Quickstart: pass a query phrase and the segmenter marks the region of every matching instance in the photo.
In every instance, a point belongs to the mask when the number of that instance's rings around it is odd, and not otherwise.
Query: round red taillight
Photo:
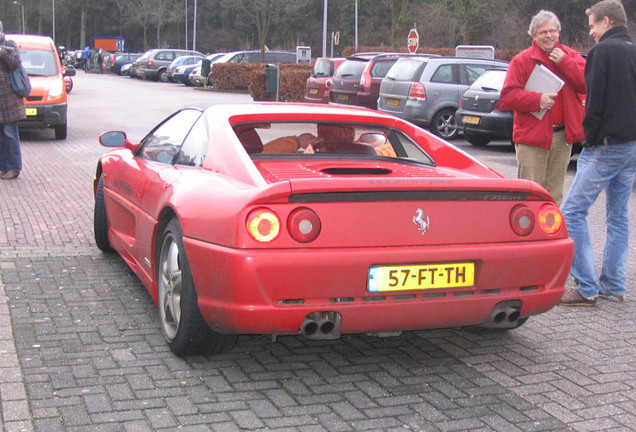
[[[560,230],[560,229],[563,224],[563,217],[559,209],[555,205],[547,204],[542,206],[538,214],[538,223],[539,227],[544,233],[549,234],[553,234]]]
[[[319,234],[321,230],[321,222],[317,214],[313,211],[307,208],[298,208],[290,213],[287,223],[288,230],[292,238],[301,243],[307,243],[313,241]]]
[[[332,84],[332,79],[327,79],[325,82],[325,87],[326,89],[330,89],[330,88]]]
[[[523,205],[518,205],[513,208],[510,214],[510,221],[511,227],[515,233],[521,236],[526,236],[530,234],[533,230],[535,225],[535,216],[531,209]]]
[[[246,227],[248,232],[252,238],[259,242],[269,242],[275,239],[280,232],[281,225],[278,216],[272,210],[261,208],[253,211],[247,216]]]

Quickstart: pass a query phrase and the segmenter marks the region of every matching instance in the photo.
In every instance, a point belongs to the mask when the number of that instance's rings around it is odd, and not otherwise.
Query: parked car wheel
[[[165,76],[165,71],[166,70],[162,69],[157,72],[156,82],[157,81],[162,82],[166,82],[167,80]]]
[[[484,147],[488,145],[491,140],[491,139],[485,136],[476,135],[464,134],[465,139],[471,144],[478,147]]]
[[[94,236],[97,247],[104,252],[112,252],[113,250],[108,239],[108,227],[104,197],[103,187],[103,175],[99,180],[95,198],[94,217]]]
[[[205,323],[198,307],[197,295],[182,241],[182,230],[178,220],[172,219],[162,231],[160,245],[157,257],[157,281],[158,311],[163,335],[171,350],[177,355],[190,355],[219,353],[228,350],[235,344],[236,336],[216,333]]]
[[[67,137],[67,125],[66,121],[63,125],[57,126],[54,128],[55,132],[55,139],[58,140],[65,140]]]
[[[456,138],[459,131],[455,114],[455,110],[448,108],[447,109],[443,109],[436,113],[431,123],[430,130],[436,135],[448,140]]]

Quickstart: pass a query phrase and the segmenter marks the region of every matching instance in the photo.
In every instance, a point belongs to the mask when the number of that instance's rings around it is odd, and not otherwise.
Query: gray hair
[[[553,12],[546,10],[540,10],[532,19],[528,30],[528,34],[532,37],[534,37],[538,28],[543,25],[550,22],[554,22],[558,31],[561,32],[561,25],[559,20],[557,16]]]
[[[592,16],[595,22],[601,21],[604,17],[608,17],[612,27],[617,26],[625,26],[627,23],[626,13],[623,6],[619,0],[603,0],[586,10],[586,15]]]

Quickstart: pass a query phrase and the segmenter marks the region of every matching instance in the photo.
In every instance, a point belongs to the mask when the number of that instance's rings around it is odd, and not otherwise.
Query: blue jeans
[[[629,226],[629,214],[628,205],[636,173],[636,141],[623,144],[604,145],[591,148],[584,148],[578,158],[577,172],[571,188],[561,208],[569,234],[576,244],[571,274],[578,284],[579,293],[586,299],[594,299],[600,294],[618,296],[625,295],[626,269],[626,262],[628,250]],[[588,211],[603,189],[606,193],[606,216],[607,234],[600,277],[597,281],[587,219]]]
[[[0,123],[0,171],[4,172],[13,170],[22,171],[22,160],[18,128],[18,122],[12,122],[10,123]]]

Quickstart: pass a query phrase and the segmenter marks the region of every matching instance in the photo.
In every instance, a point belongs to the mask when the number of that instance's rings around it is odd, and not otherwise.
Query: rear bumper
[[[495,112],[485,115],[457,110],[457,118],[464,132],[472,135],[487,136],[495,138],[508,139],[512,137],[513,121],[513,117],[509,114],[501,112]],[[464,123],[462,118],[465,116],[480,116],[480,121],[479,125]]]
[[[330,311],[337,312],[342,317],[340,333],[381,332],[476,325],[486,322],[495,305],[503,301],[517,300],[522,302],[521,318],[548,311],[561,299],[569,272],[573,251],[573,242],[569,238],[547,242],[455,246],[451,247],[416,248],[319,250],[248,250],[230,249],[184,237],[184,243],[197,289],[200,309],[205,320],[214,330],[225,333],[262,334],[298,333],[305,317],[310,313]],[[468,288],[380,293],[372,293],[367,290],[368,269],[372,265],[387,264],[461,262],[474,260],[477,264],[476,285]]]
[[[329,98],[328,94],[325,96],[315,95],[311,95],[305,94],[304,98],[304,102],[309,103],[315,103],[328,104],[329,102]]]
[[[428,127],[430,124],[434,113],[430,112],[427,108],[427,102],[423,102],[411,100],[407,100],[399,110],[391,109],[385,102],[380,105],[378,109],[383,112],[391,114],[408,121]]]
[[[67,120],[67,103],[60,104],[52,104],[54,105],[42,104],[26,105],[25,109],[37,109],[37,115],[28,115],[26,119],[19,122],[19,127],[30,128],[45,128],[59,126],[66,124]]]
[[[137,71],[137,76],[139,76],[149,80],[153,80],[157,79],[158,71],[153,69],[138,68]]]

